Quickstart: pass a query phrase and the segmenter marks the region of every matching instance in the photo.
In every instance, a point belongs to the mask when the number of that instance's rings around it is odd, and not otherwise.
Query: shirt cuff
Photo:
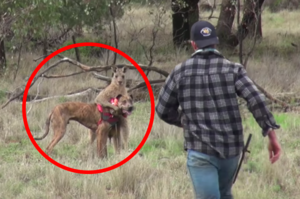
[[[262,131],[263,136],[266,137],[268,134],[271,128],[272,129],[279,129],[280,127],[281,126],[277,125],[273,117],[268,117],[268,115],[265,115],[264,117],[265,121],[264,119],[264,125],[263,125],[264,127]]]

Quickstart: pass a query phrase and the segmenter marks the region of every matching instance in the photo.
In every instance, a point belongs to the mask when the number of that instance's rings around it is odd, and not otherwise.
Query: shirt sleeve
[[[235,85],[237,92],[238,96],[241,97],[246,100],[248,109],[252,114],[254,117],[256,121],[262,129],[262,133],[264,137],[268,135],[267,134],[270,128],[275,129],[279,129],[280,127],[281,126],[277,125],[275,120],[272,114],[266,106],[265,97],[257,88],[253,82],[247,75],[246,70],[242,67],[241,67],[238,73]]]
[[[158,102],[156,106],[156,112],[160,119],[161,119],[165,122],[171,125],[176,125],[174,126],[182,127],[181,121],[182,113],[183,112],[178,109],[179,108],[179,104],[177,96],[177,92],[178,94],[176,83],[174,77],[174,72],[172,72],[168,77],[166,80],[165,84],[162,88],[159,95]]]

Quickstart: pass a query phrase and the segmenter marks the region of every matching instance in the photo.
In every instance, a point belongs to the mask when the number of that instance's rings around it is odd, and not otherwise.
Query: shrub
[[[97,47],[87,46],[83,46],[85,47],[79,47],[78,49],[80,56],[87,57],[102,57],[102,56],[105,51],[105,49]],[[80,37],[76,38],[76,43],[89,42],[94,42],[98,43],[105,44],[105,42],[98,38],[93,38]],[[71,40],[67,40],[61,47],[67,46],[73,44],[73,41]],[[73,48],[70,52],[74,52]]]
[[[295,10],[300,8],[300,4],[299,0],[269,0],[265,1],[265,6],[269,7],[270,11],[273,12],[279,12],[281,10],[286,9],[291,10]]]

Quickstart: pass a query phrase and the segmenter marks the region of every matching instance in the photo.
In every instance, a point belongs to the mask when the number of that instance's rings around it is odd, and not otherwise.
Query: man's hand
[[[281,147],[278,141],[274,130],[270,130],[269,134],[268,132],[269,142],[268,148],[269,152],[269,158],[272,164],[276,162],[279,158],[281,154]]]

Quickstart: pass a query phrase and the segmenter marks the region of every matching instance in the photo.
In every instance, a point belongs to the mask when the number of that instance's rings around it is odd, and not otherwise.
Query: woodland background
[[[188,58],[192,52],[189,42],[189,29],[192,23],[199,19],[208,20],[216,26],[221,43],[218,49],[229,59],[243,64],[248,73],[268,99],[268,103],[281,127],[277,133],[283,148],[282,158],[273,166],[268,162],[267,140],[262,137],[261,130],[245,107],[245,102],[240,100],[246,138],[250,132],[253,136],[248,154],[233,189],[235,198],[248,199],[256,198],[295,199],[299,197],[300,173],[299,101],[300,81],[299,76],[300,50],[299,1],[295,0],[258,0],[238,1],[234,0],[184,1],[133,0],[129,1],[79,0],[49,0],[37,1],[5,0],[0,2],[0,161],[0,198],[150,198],[193,198],[193,193],[186,167],[186,154],[183,150],[183,135],[181,129],[167,125],[156,117],[150,136],[138,155],[121,167],[110,172],[96,175],[82,175],[68,172],[53,165],[41,156],[31,143],[25,130],[22,117],[22,103],[24,88],[30,75],[44,57],[57,49],[70,44],[84,42],[96,42],[114,46],[127,54],[141,66],[151,83],[156,97],[168,73],[180,62]],[[99,160],[95,155],[95,145],[90,148],[87,129],[76,123],[70,123],[66,135],[54,149],[52,158],[62,164],[77,169],[97,169],[107,167],[124,159],[139,145],[149,124],[150,110],[149,94],[142,78],[134,66],[122,57],[104,49],[93,47],[80,47],[60,54],[43,66],[33,81],[27,97],[27,118],[32,135],[38,136],[44,133],[46,117],[53,107],[60,103],[74,100],[91,102],[97,94],[110,80],[111,75],[110,66],[114,64],[126,64],[130,68],[128,86],[135,98],[136,111],[130,117],[130,150],[122,152],[118,157],[109,146],[109,160]],[[51,132],[45,140],[37,142],[43,150],[52,138]]]

